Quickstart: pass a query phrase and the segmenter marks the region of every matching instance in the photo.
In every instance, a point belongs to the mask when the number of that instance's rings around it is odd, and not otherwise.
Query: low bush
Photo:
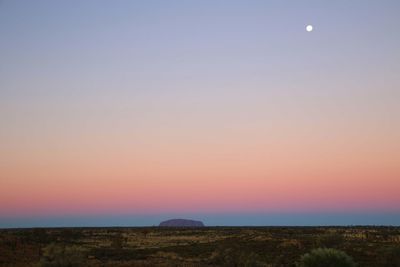
[[[356,265],[351,257],[344,252],[338,250],[326,248],[320,248],[311,251],[311,252],[306,254],[301,257],[298,267],[355,267]]]
[[[75,267],[86,266],[86,256],[83,250],[76,246],[67,246],[59,244],[51,244],[44,249],[43,255],[40,261],[40,267]]]

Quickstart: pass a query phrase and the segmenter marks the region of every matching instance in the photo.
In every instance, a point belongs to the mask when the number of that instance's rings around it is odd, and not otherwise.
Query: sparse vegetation
[[[327,249],[317,250],[318,255],[326,252],[340,250],[351,256],[360,267],[400,267],[400,227],[215,227],[193,228],[178,228],[139,227],[137,228],[64,228],[42,229],[20,229],[0,230],[0,266],[114,266],[118,267],[127,266],[208,266],[212,267],[227,266],[247,267],[252,266],[287,267],[302,266],[322,266],[320,265],[304,265],[309,257],[316,253],[312,250],[322,247]],[[347,257],[341,256],[341,252],[331,253],[346,262]],[[322,265],[326,267],[343,265]]]
[[[399,246],[384,248],[381,250],[379,255],[381,267],[400,267],[400,244]]]
[[[44,249],[43,255],[40,261],[40,267],[75,267],[86,266],[86,257],[83,249],[77,246],[66,246],[62,244],[56,244],[52,243]]]

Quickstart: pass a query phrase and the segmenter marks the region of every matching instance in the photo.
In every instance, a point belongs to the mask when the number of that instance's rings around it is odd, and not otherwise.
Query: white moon
[[[306,28],[307,33],[308,32],[312,32],[313,30],[313,26],[311,25],[307,25]]]

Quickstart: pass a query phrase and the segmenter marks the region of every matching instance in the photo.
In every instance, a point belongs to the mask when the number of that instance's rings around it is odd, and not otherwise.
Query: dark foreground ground
[[[360,267],[400,266],[400,227],[212,227],[185,229],[150,227],[146,228],[82,228],[16,229],[0,230],[0,266],[189,266],[294,266],[301,256],[314,248],[325,247],[340,249],[350,255],[357,262]]]

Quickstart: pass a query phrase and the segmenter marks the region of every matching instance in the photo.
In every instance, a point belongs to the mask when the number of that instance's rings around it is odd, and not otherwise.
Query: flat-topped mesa
[[[167,220],[160,223],[159,226],[160,227],[204,227],[204,226],[203,222],[199,221],[184,219],[170,219],[172,220]]]

